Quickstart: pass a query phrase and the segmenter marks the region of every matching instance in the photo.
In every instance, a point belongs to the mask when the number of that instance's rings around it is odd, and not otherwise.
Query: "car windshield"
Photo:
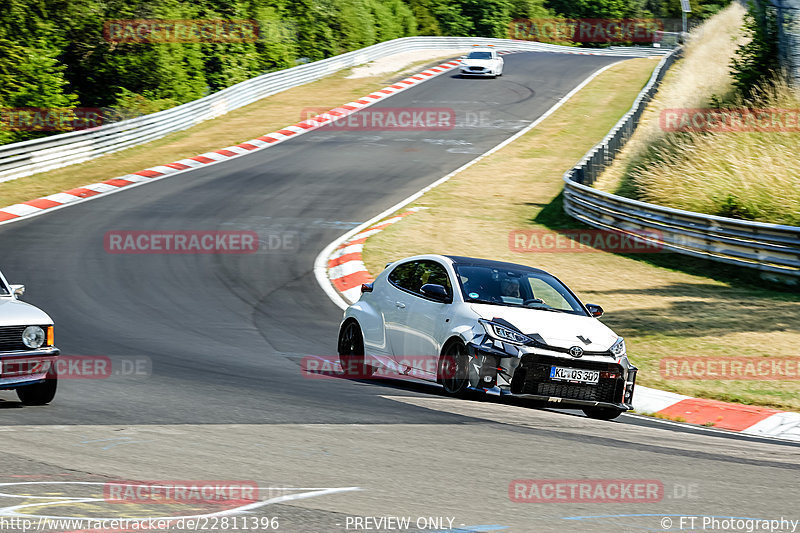
[[[492,59],[492,55],[491,52],[479,51],[475,51],[470,53],[467,57],[469,59],[474,59],[487,60]]]
[[[470,302],[529,308],[583,315],[587,314],[582,305],[563,283],[547,273],[513,268],[476,265],[455,265],[464,300]]]

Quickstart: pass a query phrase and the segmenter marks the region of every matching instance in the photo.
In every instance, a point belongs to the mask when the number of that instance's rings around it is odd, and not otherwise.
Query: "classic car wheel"
[[[338,350],[340,361],[344,374],[350,377],[356,378],[369,377],[374,373],[374,366],[365,364],[363,337],[358,323],[354,320],[350,320],[344,324],[340,332],[338,344]]]
[[[17,393],[18,397],[22,404],[31,406],[44,405],[50,403],[53,399],[56,393],[57,387],[57,377],[49,375],[45,382],[18,388]]]
[[[623,410],[611,408],[592,407],[588,407],[582,409],[586,416],[590,418],[601,420],[611,420],[616,418],[623,413]]]
[[[448,344],[443,353],[439,358],[438,373],[439,380],[447,394],[455,396],[465,396],[469,391],[469,358],[466,347],[461,341],[456,340]]]

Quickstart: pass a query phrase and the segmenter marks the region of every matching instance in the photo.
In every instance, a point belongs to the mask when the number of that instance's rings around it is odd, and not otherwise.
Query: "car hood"
[[[462,59],[462,66],[470,67],[471,66],[490,67],[494,66],[495,60],[489,59]]]
[[[612,330],[593,317],[556,312],[488,304],[471,304],[472,309],[482,318],[490,320],[496,318],[502,318],[518,328],[524,334],[539,334],[548,345],[565,348],[579,346],[587,351],[604,351],[609,349],[618,337]],[[577,337],[579,336],[590,342],[588,344]]]
[[[53,323],[52,319],[44,312],[34,306],[14,298],[0,297],[0,326],[42,325],[48,325]]]

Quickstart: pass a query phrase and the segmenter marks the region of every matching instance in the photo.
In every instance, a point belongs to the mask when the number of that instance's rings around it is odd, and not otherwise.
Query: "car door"
[[[442,342],[448,327],[452,312],[452,304],[435,300],[422,294],[420,288],[426,284],[436,284],[444,286],[448,293],[451,303],[453,295],[453,285],[444,266],[439,262],[431,260],[420,260],[417,265],[415,275],[417,279],[414,285],[415,290],[406,307],[403,343],[403,354],[407,356],[413,368],[428,375],[423,377],[435,378],[437,364]]]
[[[394,267],[387,277],[386,289],[382,293],[380,305],[383,314],[386,336],[392,355],[397,356],[404,354],[405,339],[406,317],[414,290],[417,289],[418,276],[416,275],[417,261],[410,261]]]

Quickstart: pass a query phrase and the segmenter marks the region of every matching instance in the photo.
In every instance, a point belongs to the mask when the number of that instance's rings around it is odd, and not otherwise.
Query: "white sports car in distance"
[[[390,263],[373,283],[363,285],[361,298],[346,309],[340,329],[337,349],[342,367],[350,376],[370,376],[378,368],[392,366],[403,374],[440,383],[448,394],[463,396],[473,391],[498,395],[515,395],[550,403],[554,406],[581,408],[588,417],[609,420],[631,408],[637,369],[628,361],[624,340],[597,319],[603,312],[600,306],[582,303],[566,285],[545,271],[517,264],[455,256],[421,255]]]
[[[0,389],[15,389],[20,400],[25,405],[45,405],[54,399],[57,387],[56,361],[59,351],[54,345],[54,331],[53,320],[45,313],[36,307],[19,300],[26,288],[22,285],[9,285],[0,272]]]
[[[459,73],[463,76],[484,76],[497,77],[503,75],[504,60],[496,51],[490,48],[475,48],[462,60]]]

